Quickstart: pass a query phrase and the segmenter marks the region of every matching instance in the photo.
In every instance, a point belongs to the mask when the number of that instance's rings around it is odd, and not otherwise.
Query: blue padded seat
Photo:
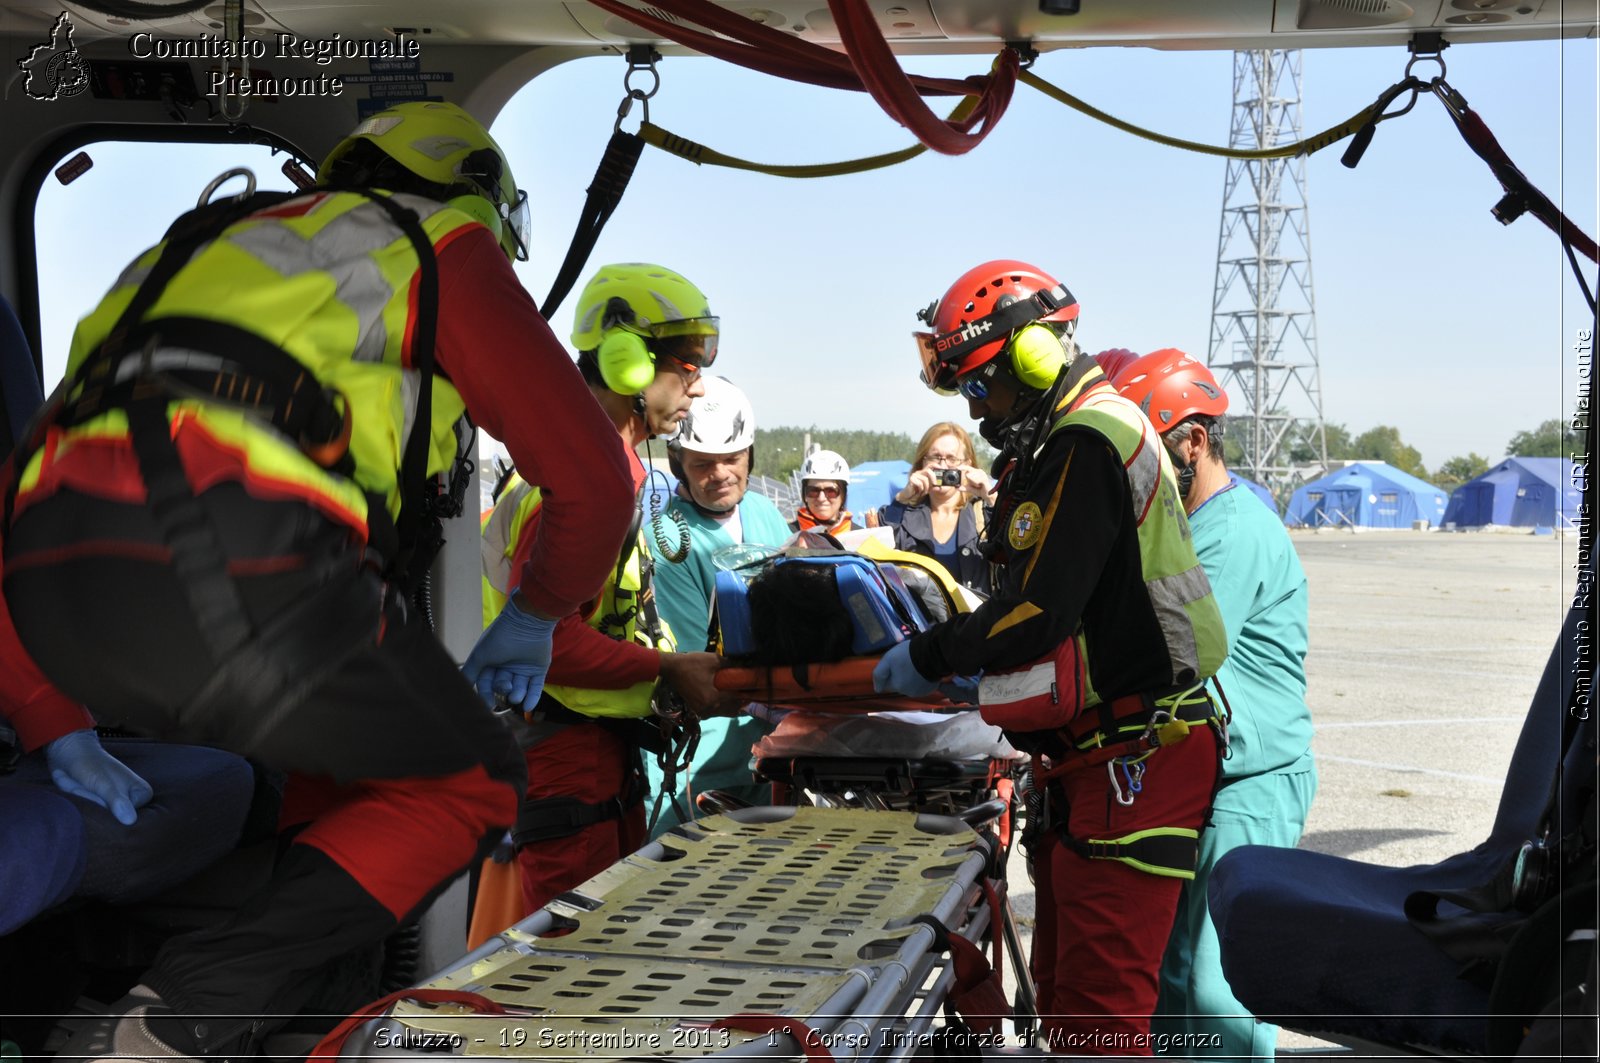
[[[1302,850],[1246,845],[1223,856],[1212,875],[1208,900],[1219,935],[1224,973],[1237,998],[1256,1015],[1287,1028],[1335,1040],[1449,1053],[1482,1054],[1488,1050],[1490,1007],[1486,978],[1462,978],[1466,966],[1411,923],[1404,908],[1411,893],[1470,890],[1485,885],[1506,869],[1524,843],[1536,838],[1552,797],[1553,783],[1565,754],[1567,787],[1557,798],[1558,823],[1573,824],[1582,816],[1580,781],[1591,777],[1593,720],[1586,721],[1564,753],[1563,738],[1573,680],[1570,649],[1584,615],[1575,608],[1569,614],[1539,684],[1514,751],[1491,836],[1476,848],[1433,865],[1393,868]],[[1509,928],[1522,917],[1516,912],[1473,912],[1441,901],[1436,926],[1482,940],[1493,927]]]

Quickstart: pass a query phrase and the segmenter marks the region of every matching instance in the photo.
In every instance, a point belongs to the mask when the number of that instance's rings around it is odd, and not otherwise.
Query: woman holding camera
[[[926,430],[916,450],[909,479],[890,504],[869,515],[868,524],[894,527],[897,548],[922,554],[940,562],[958,582],[985,596],[990,592],[989,567],[978,546],[984,523],[984,511],[991,499],[994,485],[989,476],[976,466],[976,455],[969,433],[953,422],[941,422]]]

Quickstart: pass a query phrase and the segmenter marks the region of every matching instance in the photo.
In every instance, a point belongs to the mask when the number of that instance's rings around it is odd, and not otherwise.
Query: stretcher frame
[[[801,1022],[796,1032],[840,1061],[907,1059],[927,1044],[955,976],[950,960],[924,916],[976,945],[985,939],[992,918],[982,883],[994,859],[993,841],[960,818],[906,812],[761,805],[683,824],[491,940],[424,984],[424,988],[470,990],[512,1010],[512,1014],[480,1015],[461,1005],[400,1001],[388,1015],[365,1024],[347,1041],[340,1058],[367,1060],[440,1054],[547,1059],[793,1058],[805,1051],[794,1035],[712,1026],[735,1015],[771,1015]]]

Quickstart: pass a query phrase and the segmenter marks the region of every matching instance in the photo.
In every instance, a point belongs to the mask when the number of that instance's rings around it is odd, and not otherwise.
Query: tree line
[[[1432,471],[1425,467],[1417,450],[1404,442],[1398,428],[1382,424],[1354,436],[1344,425],[1328,423],[1324,425],[1328,460],[1378,460],[1448,490],[1487,471],[1500,459],[1486,457],[1474,452],[1449,458]],[[1583,441],[1566,420],[1550,419],[1532,429],[1515,433],[1506,444],[1504,457],[1568,457],[1579,451]],[[1290,455],[1295,464],[1320,462],[1310,430],[1300,434],[1291,446]],[[1230,464],[1242,454],[1239,442],[1224,435],[1228,443]]]
[[[867,430],[824,429],[813,427],[785,426],[757,429],[756,442],[760,473],[787,481],[801,466],[808,435],[812,446],[839,452],[852,467],[865,461],[911,460],[917,441],[907,434]],[[1449,458],[1432,471],[1423,464],[1419,451],[1405,442],[1398,428],[1383,424],[1356,434],[1342,424],[1329,423],[1324,426],[1329,461],[1378,460],[1448,490],[1487,471],[1498,459],[1473,452]],[[1580,450],[1583,442],[1567,420],[1549,419],[1532,429],[1515,433],[1507,442],[1503,457],[1568,457]],[[1309,431],[1301,432],[1290,446],[1290,459],[1297,464],[1319,463],[1320,456]],[[1224,435],[1227,462],[1233,467],[1242,464],[1243,423]],[[992,450],[974,435],[980,466],[987,468],[994,456]]]

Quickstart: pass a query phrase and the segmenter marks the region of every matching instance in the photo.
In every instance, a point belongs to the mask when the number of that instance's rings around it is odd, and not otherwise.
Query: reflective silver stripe
[[[979,682],[979,703],[984,706],[1001,705],[1050,694],[1056,678],[1055,658],[1053,653],[1049,658],[1034,665],[1023,671],[984,675]]]
[[[401,383],[401,399],[403,411],[403,420],[399,437],[402,447],[410,437],[411,429],[416,417],[420,376],[414,368],[400,371]]]
[[[204,372],[219,372],[233,369],[235,364],[217,355],[185,348],[163,347],[150,352],[141,351],[126,356],[116,364],[112,377],[113,383],[122,383],[137,376],[146,371],[165,372],[177,370],[188,370]]]
[[[228,234],[225,238],[286,278],[309,271],[323,271],[335,280],[335,298],[352,312],[357,321],[357,338],[351,359],[360,362],[383,362],[389,339],[383,315],[396,291],[385,277],[374,252],[394,242],[399,232],[382,207],[365,201],[326,223],[308,238],[290,228],[282,218],[259,218],[256,223]],[[423,223],[445,207],[431,200],[413,196],[396,196],[395,201],[415,211]],[[315,205],[306,217],[329,208],[331,197]]]
[[[1211,593],[1209,583],[1202,568],[1196,565],[1184,571],[1149,581],[1146,585],[1150,600],[1173,660],[1174,675],[1199,674],[1199,653],[1193,624],[1185,608],[1187,604],[1203,599]]]
[[[136,287],[141,284],[150,272],[159,256],[153,260],[147,265],[140,265],[138,260],[128,265],[121,273],[112,287],[113,291],[129,286]]]
[[[483,529],[481,551],[483,572],[490,585],[501,594],[509,596],[512,585],[512,560],[509,555],[514,521],[522,500],[533,488],[524,481],[519,481],[514,488],[501,496]]]
[[[335,298],[357,318],[357,336],[353,361],[382,361],[387,337],[382,314],[394,292],[371,252],[392,240],[393,226],[375,205],[364,204],[340,216],[307,238],[277,219],[267,219],[224,238],[287,278],[309,272],[325,272],[335,280]]]
[[[1136,517],[1141,524],[1149,512],[1161,482],[1160,454],[1153,448],[1163,444],[1151,438],[1152,433],[1141,433],[1140,450],[1126,470],[1132,491]]]
[[[1141,524],[1148,513],[1161,482],[1160,454],[1154,448],[1160,444],[1159,438],[1143,424],[1138,424],[1139,439],[1134,457],[1124,468],[1130,484],[1134,513]],[[1084,402],[1082,407],[1089,408],[1107,405],[1117,405],[1117,395],[1094,395]],[[1106,411],[1118,424],[1131,431],[1136,426],[1117,414]]]

